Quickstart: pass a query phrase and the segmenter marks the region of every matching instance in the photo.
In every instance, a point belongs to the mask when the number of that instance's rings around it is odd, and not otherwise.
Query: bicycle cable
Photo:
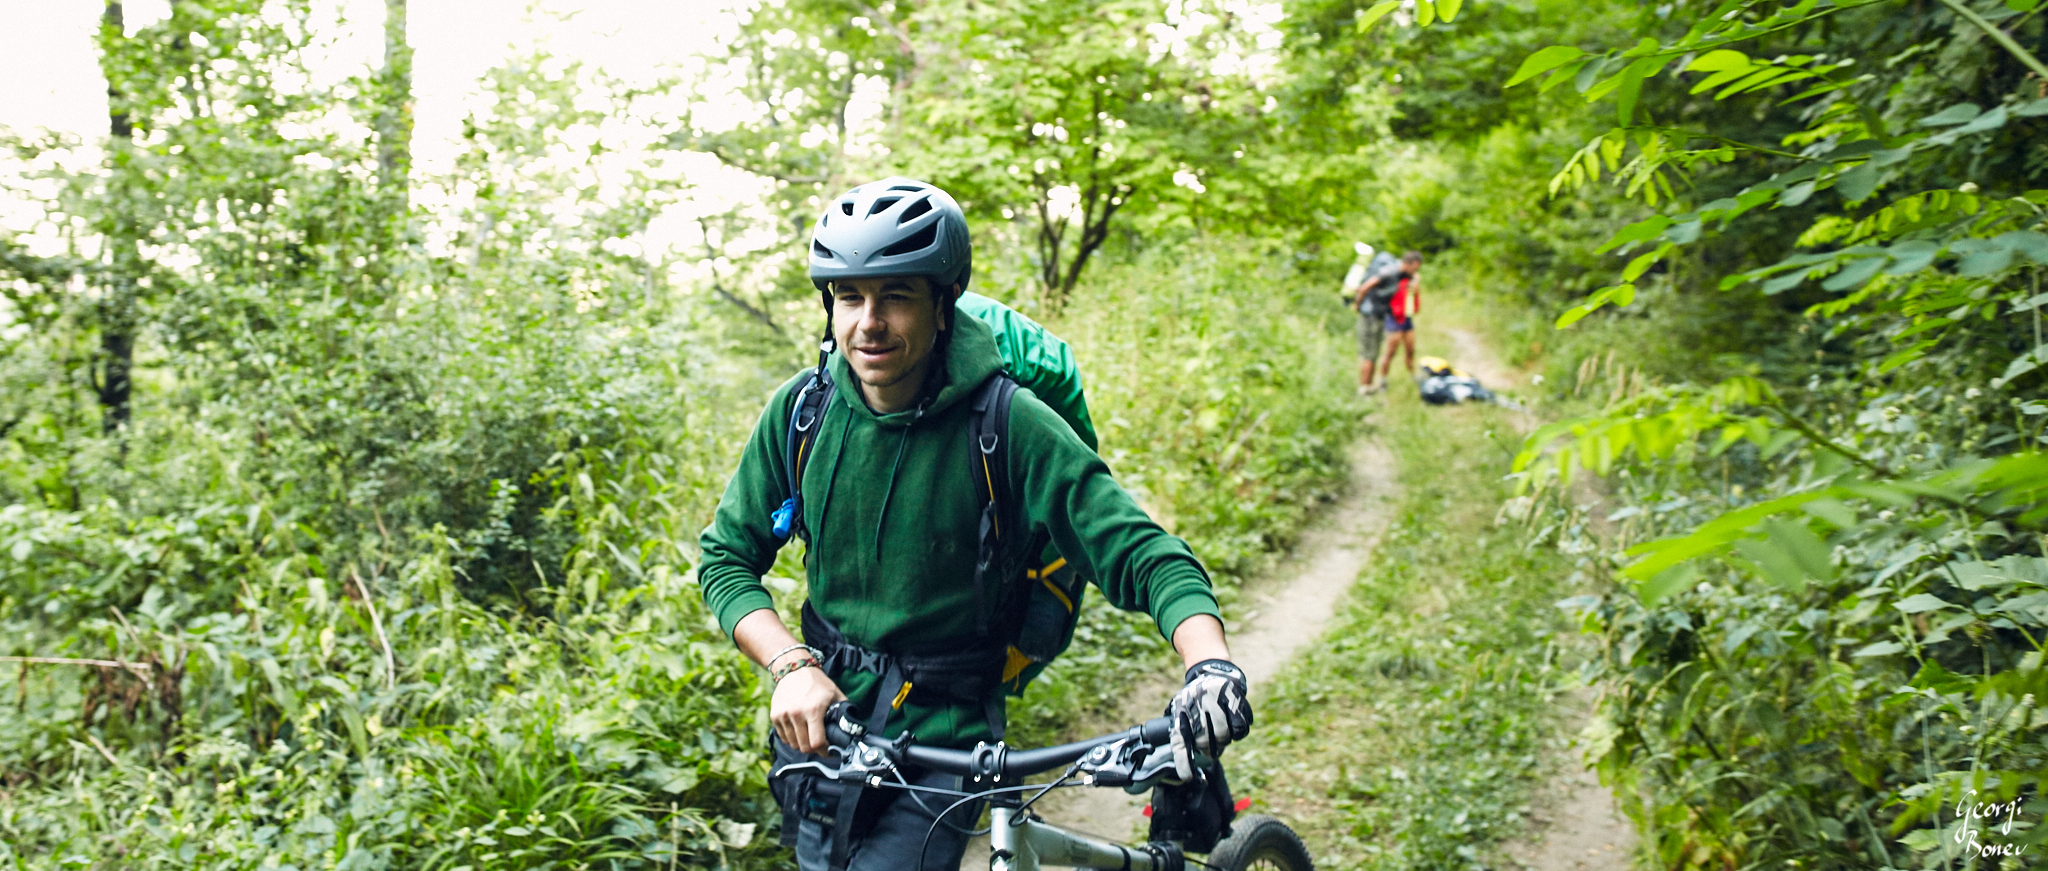
[[[924,868],[924,860],[929,848],[930,839],[936,832],[938,824],[947,815],[962,805],[974,800],[1001,794],[1015,793],[1038,789],[1048,792],[1051,787],[1038,784],[1026,784],[1018,786],[992,789],[967,795],[951,804],[935,818],[923,841],[915,868],[920,869]]]
[[[910,798],[928,813],[934,813],[931,806],[924,801],[922,797],[917,795],[918,791],[940,792],[950,795],[965,796],[970,794],[957,790],[948,790],[910,784],[897,769],[892,768],[890,772],[897,782],[896,785],[910,792]],[[987,828],[966,829],[949,822],[944,822],[944,813],[935,813],[935,819],[945,824],[949,829],[973,837],[991,831]]]

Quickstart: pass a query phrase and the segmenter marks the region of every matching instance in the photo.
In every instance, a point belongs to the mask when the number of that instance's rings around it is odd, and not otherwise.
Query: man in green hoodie
[[[810,270],[832,320],[820,367],[783,384],[767,405],[703,539],[699,576],[706,604],[741,649],[776,679],[770,712],[780,761],[823,751],[826,707],[848,698],[885,737],[912,731],[921,743],[959,747],[1000,739],[1003,729],[1002,672],[1012,596],[1001,573],[980,572],[985,523],[1007,550],[1006,567],[1048,541],[1117,607],[1148,612],[1188,665],[1185,687],[1169,702],[1177,767],[1185,777],[1200,757],[1214,758],[1253,722],[1242,672],[1231,664],[1209,579],[1188,546],[1150,520],[1067,423],[1027,390],[1017,390],[1009,403],[1007,469],[982,468],[1009,503],[985,514],[972,461],[992,455],[978,449],[976,396],[1006,368],[993,330],[954,307],[972,272],[965,216],[946,193],[921,182],[890,178],[855,189],[831,203],[813,235]],[[805,869],[916,867],[954,868],[965,846],[971,807],[948,817],[926,850],[923,839],[937,811],[920,797],[870,788],[849,799],[822,778],[792,777],[776,791],[785,811],[784,839]],[[785,541],[773,517],[779,508],[793,512],[786,522],[806,538],[809,588],[800,643],[778,616],[760,579]],[[801,430],[805,455],[796,489],[786,460],[801,394],[825,389],[822,411]],[[924,785],[958,789],[958,780],[926,774]]]

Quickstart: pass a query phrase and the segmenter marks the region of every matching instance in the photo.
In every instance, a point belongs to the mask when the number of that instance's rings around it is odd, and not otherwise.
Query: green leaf
[[[1689,534],[1647,542],[1628,548],[1626,555],[1644,557],[1623,571],[1629,577],[1639,579],[1653,576],[1671,566],[1702,555],[1720,550],[1730,542],[1747,534],[1746,530],[1775,515],[1796,509],[1808,502],[1827,496],[1840,496],[1847,488],[1830,488],[1829,490],[1796,494],[1753,505],[1727,513],[1696,528]]]
[[[1807,277],[1809,270],[1802,269],[1790,272],[1764,282],[1761,289],[1765,295],[1775,295],[1791,289],[1802,283]]]
[[[1447,23],[1454,20],[1462,5],[1462,0],[1437,0],[1437,11],[1440,18]]]
[[[1698,575],[1698,569],[1691,563],[1685,563],[1670,568],[1648,579],[1638,582],[1635,587],[1635,591],[1645,606],[1653,606],[1669,596],[1694,586]]]
[[[1930,241],[1910,241],[1896,244],[1889,248],[1888,252],[1892,259],[1892,265],[1886,269],[1886,274],[1897,276],[1906,275],[1927,268],[1933,261],[1941,249],[1940,244]]]
[[[1736,548],[1756,566],[1762,576],[1774,585],[1792,592],[1802,591],[1809,579],[1830,580],[1835,574],[1828,548],[1802,521],[1773,517],[1762,524],[1766,537],[1761,539],[1748,539],[1736,542]]]
[[[1670,249],[1667,245],[1645,253],[1635,258],[1628,264],[1623,273],[1624,281],[1634,282]]]
[[[1987,131],[2001,127],[2006,123],[2008,115],[2004,106],[1998,106],[1950,132],[1957,136]]]
[[[1694,85],[1688,93],[1696,95],[1740,78],[1751,73],[1755,68],[1746,64],[1741,66],[1727,68],[1714,73]]]
[[[1835,189],[1838,195],[1847,203],[1857,203],[1867,198],[1875,191],[1880,179],[1880,169],[1874,162],[1864,164],[1843,172],[1838,178]]]
[[[1887,258],[1880,256],[1855,259],[1821,284],[1822,288],[1829,291],[1839,292],[1859,287],[1880,271],[1888,262]]]
[[[1950,106],[1935,114],[1923,118],[1916,122],[1920,126],[1947,126],[1966,123],[1978,117],[1982,111],[1976,104],[1966,102]]]
[[[2048,234],[2029,230],[2020,230],[2003,233],[1991,239],[1994,244],[2023,253],[2038,263],[2048,264]]]
[[[1559,45],[1541,49],[1526,58],[1504,87],[1511,87],[1546,72],[1586,56],[1585,52],[1575,47]],[[1380,6],[1398,6],[1398,1],[1380,4]]]
[[[1562,329],[1582,319],[1586,316],[1611,302],[1621,305],[1626,305],[1633,301],[1635,287],[1629,283],[1602,289],[1591,295],[1586,300],[1563,313],[1555,323],[1555,329]]]
[[[1436,19],[1434,3],[1430,0],[1417,0],[1417,25],[1421,27],[1429,27]]]
[[[1742,52],[1730,49],[1717,49],[1701,55],[1686,67],[1686,71],[1719,71],[1731,69],[1748,68],[1751,64],[1749,57]]]
[[[1922,665],[1909,684],[1915,688],[1932,690],[1937,693],[1951,695],[1969,691],[1973,683],[1973,678],[1955,674],[1948,670],[1933,659],[1929,658]]]
[[[1582,94],[1587,93],[1593,86],[1601,72],[1609,64],[1609,59],[1604,57],[1590,60],[1580,70],[1574,80],[1575,89]]]
[[[1356,28],[1358,33],[1364,34],[1377,22],[1400,6],[1400,0],[1384,0],[1370,8],[1364,15],[1359,18]]]
[[[1550,90],[1565,82],[1574,80],[1577,74],[1588,62],[1584,60],[1579,60],[1565,65],[1551,72],[1539,85],[1539,93],[1546,93]]]
[[[1955,607],[1953,604],[1933,595],[1925,593],[1921,593],[1910,596],[1895,603],[1893,607],[1902,612],[1909,614],[1923,613]]]
[[[1936,329],[1955,323],[1952,319],[1944,317],[1935,317],[1923,320],[1894,336],[1894,340],[1903,339],[1929,330]]]
[[[2041,98],[2017,106],[2012,109],[2011,114],[2020,117],[2030,117],[2044,115],[2048,115],[2048,98]]]
[[[1633,124],[1633,111],[1639,100],[1641,89],[1644,81],[1658,72],[1670,59],[1652,56],[1640,58],[1630,64],[1619,76],[1619,84],[1616,92],[1618,124],[1626,126]]]
[[[1881,641],[1864,646],[1853,653],[1853,657],[1860,658],[1889,655],[1904,651],[1904,646],[1894,641]]]
[[[2011,248],[1995,247],[1968,254],[1962,257],[1957,267],[1957,274],[1964,276],[1985,276],[2001,272],[2010,266],[2015,252]]]
[[[1904,350],[1898,352],[1882,361],[1876,370],[1881,375],[1922,357],[1926,351],[1938,344],[1933,340],[1923,340]]]
[[[1823,498],[1811,501],[1801,506],[1801,510],[1824,521],[1837,529],[1846,530],[1858,526],[1858,514],[1856,510],[1842,501],[1830,498]]]
[[[1812,196],[1817,190],[1817,182],[1809,180],[1787,187],[1778,200],[1778,205],[1782,207],[1794,207],[1802,204]]]
[[[2006,6],[2015,12],[2024,13],[2030,12],[2039,7],[2041,0],[2005,0]]]
[[[1631,244],[1655,238],[1673,224],[1672,219],[1662,215],[1654,215],[1649,218],[1627,225],[1607,241],[1597,248],[1595,253],[1604,253]]]

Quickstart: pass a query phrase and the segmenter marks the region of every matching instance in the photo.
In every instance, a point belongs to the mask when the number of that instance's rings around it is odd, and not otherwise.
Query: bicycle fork
[[[1183,863],[1173,861],[1179,855],[1168,856],[1164,845],[1148,845],[1136,848],[1105,843],[1068,832],[1029,815],[1018,818],[1017,808],[991,807],[991,871],[1039,871],[1042,865],[1092,869],[1130,869],[1134,871],[1183,871]]]

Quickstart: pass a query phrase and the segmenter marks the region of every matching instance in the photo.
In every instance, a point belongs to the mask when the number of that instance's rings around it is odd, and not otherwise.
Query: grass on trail
[[[1558,701],[1572,677],[1576,633],[1555,602],[1571,593],[1572,558],[1550,549],[1524,550],[1520,524],[1496,525],[1496,515],[1512,484],[1502,479],[1519,438],[1508,410],[1492,406],[1432,407],[1420,403],[1410,382],[1397,378],[1382,409],[1368,422],[1398,460],[1402,495],[1374,556],[1322,640],[1301,653],[1257,703],[1258,726],[1231,759],[1237,793],[1253,797],[1254,808],[1287,819],[1305,838],[1320,868],[1431,869],[1500,866],[1498,842],[1521,832],[1531,794],[1565,718]]]

